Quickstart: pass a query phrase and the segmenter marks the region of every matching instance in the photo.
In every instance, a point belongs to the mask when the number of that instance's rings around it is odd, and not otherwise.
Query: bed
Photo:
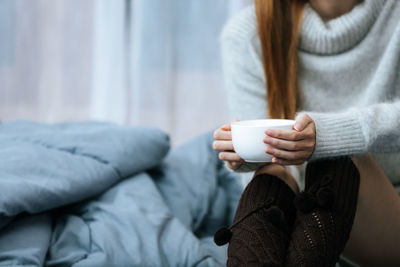
[[[130,127],[100,122],[77,122],[54,124],[44,124],[20,120],[0,123],[0,266],[199,266],[224,266],[226,261],[226,247],[217,247],[212,240],[213,233],[222,225],[230,225],[242,188],[237,175],[224,167],[211,147],[212,133],[206,133],[179,147],[170,149],[168,135],[159,129],[151,127]]]

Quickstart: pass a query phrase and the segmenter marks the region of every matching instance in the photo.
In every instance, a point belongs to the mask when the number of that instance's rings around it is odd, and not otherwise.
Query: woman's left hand
[[[314,151],[316,140],[316,128],[314,122],[307,114],[303,113],[298,116],[292,130],[286,130],[270,129],[265,132],[266,134],[264,141],[267,145],[265,153],[273,155],[272,162],[282,165],[298,165],[303,163],[309,159]]]

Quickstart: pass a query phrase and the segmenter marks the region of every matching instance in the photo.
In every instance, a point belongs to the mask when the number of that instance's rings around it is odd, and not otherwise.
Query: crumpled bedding
[[[226,261],[226,247],[217,247],[212,241],[212,235],[221,226],[230,225],[242,188],[237,175],[224,167],[211,147],[212,133],[205,134],[180,147],[170,149],[168,135],[157,128],[147,127],[129,127],[99,122],[76,122],[49,125],[25,121],[12,121],[0,124],[0,266],[220,266],[224,266]]]

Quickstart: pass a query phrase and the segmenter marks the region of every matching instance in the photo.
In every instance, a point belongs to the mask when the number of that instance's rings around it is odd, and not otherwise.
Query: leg
[[[350,259],[357,263],[367,266],[399,266],[400,262],[399,244],[400,240],[400,197],[382,170],[371,156],[367,155],[352,157],[354,163],[360,172],[360,185],[356,215],[349,241],[346,246],[344,254]]]
[[[230,233],[223,229],[217,232],[214,238],[217,244],[222,245],[227,236],[230,240],[228,250],[228,259],[227,266],[283,266],[287,247],[289,242],[290,232],[295,216],[295,209],[293,205],[293,200],[295,196],[294,192],[297,188],[296,182],[286,171],[282,166],[271,164],[258,170],[253,178],[247,186],[242,195],[234,219],[233,224],[230,228]]]
[[[359,173],[355,165],[349,157],[338,157],[313,161],[307,164],[305,179],[305,190],[297,196],[295,200],[295,205],[298,211],[287,254],[285,265],[290,267],[297,266],[309,267],[314,266],[326,267],[335,265],[347,242],[351,231],[355,215],[359,188]]]

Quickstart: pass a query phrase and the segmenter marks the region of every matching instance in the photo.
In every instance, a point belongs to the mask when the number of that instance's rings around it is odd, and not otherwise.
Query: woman
[[[228,251],[228,265],[255,263],[271,266],[333,266],[341,253],[356,263],[369,266],[400,266],[399,242],[400,238],[400,199],[394,185],[400,182],[400,89],[400,0],[255,0],[255,6],[244,10],[227,25],[222,36],[223,65],[227,84],[231,116],[236,119],[295,118],[296,122],[292,131],[269,130],[265,134],[266,152],[273,156],[273,163],[265,165],[245,163],[233,150],[229,123],[215,131],[214,147],[230,169],[238,171],[258,170],[242,195],[230,234],[220,232],[215,239],[221,244],[230,239]],[[307,163],[304,191],[299,194],[298,185],[286,166]]]

